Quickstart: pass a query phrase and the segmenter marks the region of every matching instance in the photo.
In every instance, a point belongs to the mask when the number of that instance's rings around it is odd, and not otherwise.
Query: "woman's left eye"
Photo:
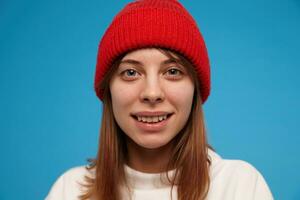
[[[184,73],[180,70],[176,68],[172,68],[167,71],[168,75],[173,76],[179,76],[183,74]]]

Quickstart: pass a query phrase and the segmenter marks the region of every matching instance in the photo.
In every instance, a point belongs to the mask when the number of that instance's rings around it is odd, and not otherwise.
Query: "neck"
[[[163,146],[158,148],[152,149],[145,148],[140,146],[130,139],[127,139],[128,159],[127,158],[128,166],[129,166],[134,169],[142,172],[149,173],[157,173],[164,172],[166,169],[171,153],[171,151],[173,143],[171,142]]]

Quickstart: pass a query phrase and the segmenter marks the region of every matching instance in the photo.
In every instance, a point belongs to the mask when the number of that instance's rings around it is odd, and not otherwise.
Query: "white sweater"
[[[209,149],[209,155],[212,159],[212,164],[210,168],[210,173],[211,183],[208,194],[207,200],[272,200],[273,198],[271,192],[262,175],[250,164],[241,160],[231,160],[223,159],[216,153]],[[147,173],[136,171],[125,164],[125,173],[129,183],[133,191],[133,200],[170,200],[170,191],[171,187],[164,184],[160,181],[160,174]],[[83,177],[87,175],[91,176],[90,172],[86,170],[84,166],[83,166],[70,169],[60,176],[51,189],[45,200],[78,200],[78,197],[81,193],[82,189],[78,183],[79,182],[83,183]],[[122,200],[128,200],[128,191],[122,188]],[[177,200],[177,187],[175,186],[172,191],[173,200]],[[172,176],[175,170],[167,172]]]

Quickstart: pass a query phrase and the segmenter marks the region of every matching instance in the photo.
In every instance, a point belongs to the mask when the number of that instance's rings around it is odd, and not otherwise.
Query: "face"
[[[112,106],[115,119],[117,123],[130,140],[141,147],[149,149],[153,149],[162,147],[167,144],[177,135],[187,122],[191,111],[194,91],[194,85],[191,77],[188,73],[188,70],[184,67],[170,59],[159,50],[154,48],[134,50],[123,57],[119,66],[110,81],[110,89],[112,101]]]

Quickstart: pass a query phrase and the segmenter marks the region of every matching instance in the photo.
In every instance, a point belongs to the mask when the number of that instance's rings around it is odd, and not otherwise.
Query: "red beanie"
[[[137,1],[127,4],[115,17],[103,36],[99,45],[97,60],[94,86],[98,97],[103,100],[103,91],[96,88],[103,79],[108,70],[112,65],[113,61],[120,55],[136,49],[151,47],[158,47],[170,49],[182,55],[190,61],[197,71],[202,101],[203,104],[208,97],[210,92],[210,69],[209,60],[205,43],[194,19],[182,5],[177,0],[137,0]]]

